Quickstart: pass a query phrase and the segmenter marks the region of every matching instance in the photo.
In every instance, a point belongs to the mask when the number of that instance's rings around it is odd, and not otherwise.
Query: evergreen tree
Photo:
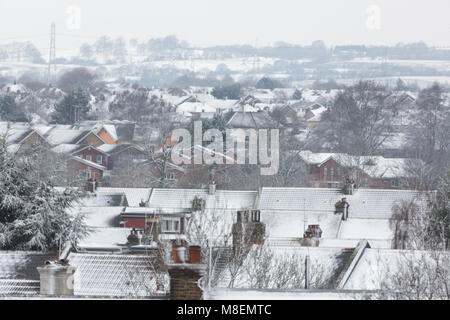
[[[90,110],[89,101],[89,95],[80,88],[77,90],[71,92],[63,98],[60,102],[55,105],[55,110],[52,116],[53,120],[60,124],[72,124],[78,121],[87,119],[87,115]]]
[[[292,99],[295,100],[301,100],[302,98],[302,91],[301,91],[297,89],[296,89],[292,96]]]
[[[23,111],[21,111],[15,101],[14,97],[10,95],[6,95],[4,96],[0,96],[0,120],[15,122],[26,122],[29,120],[28,119]]]
[[[75,244],[80,238],[88,234],[88,229],[84,222],[84,215],[69,213],[68,210],[76,203],[80,196],[80,192],[74,189],[67,189],[63,191],[57,191],[54,187],[51,177],[44,179],[39,175],[38,160],[33,154],[23,155],[8,152],[6,143],[0,144],[0,203],[0,250],[37,250],[44,251],[57,249],[60,244],[69,241]]]
[[[235,83],[228,86],[221,86],[213,88],[211,95],[218,99],[239,99],[243,94],[241,86],[239,83]]]
[[[265,89],[272,90],[276,88],[281,88],[283,87],[281,83],[278,81],[274,79],[266,77],[262,77],[256,84],[256,88],[261,89]]]

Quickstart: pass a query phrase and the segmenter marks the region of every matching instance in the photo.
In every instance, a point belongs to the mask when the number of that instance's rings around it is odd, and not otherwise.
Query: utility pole
[[[55,24],[54,21],[51,25],[50,42],[49,60],[48,63],[48,83],[50,86],[52,80],[51,75],[51,70],[52,64],[55,72],[56,70],[55,60],[56,54],[56,47],[55,43],[56,39],[55,30]]]
[[[310,259],[309,252],[305,258],[305,289],[310,289]]]

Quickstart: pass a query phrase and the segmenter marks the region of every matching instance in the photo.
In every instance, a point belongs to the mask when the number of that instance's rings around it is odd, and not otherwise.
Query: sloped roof
[[[62,129],[54,129],[47,132],[45,136],[48,142],[53,145],[68,144],[76,144],[85,137],[92,131],[88,130],[84,130]]]
[[[120,250],[120,247],[127,243],[127,237],[129,236],[132,229],[128,228],[116,227],[117,228],[109,227],[91,227],[91,233],[83,239],[78,242],[76,246],[80,249],[91,250],[102,250],[106,251],[111,250]]]
[[[401,250],[375,249],[369,248],[364,250],[364,252],[358,262],[355,266],[350,276],[345,284],[344,289],[352,289],[375,290],[381,289],[381,285],[382,281],[389,281],[389,274],[394,275],[398,270],[400,263],[404,262],[413,263],[420,260],[429,259],[433,256],[433,251],[411,250]],[[441,255],[447,255],[449,254],[442,250]],[[432,263],[433,260],[428,260]]]
[[[124,151],[130,148],[133,148],[139,151],[143,151],[138,147],[130,144],[104,144],[100,146],[97,149],[110,155],[116,154]]]
[[[70,264],[77,267],[74,277],[74,294],[77,295],[123,297],[140,297],[153,296],[158,293],[162,295],[166,294],[166,291],[156,291],[155,270],[155,258],[151,256],[141,255],[89,254],[70,253],[69,258]],[[163,284],[167,291],[168,285],[168,277],[163,277]]]
[[[378,218],[387,219],[391,217],[392,213],[392,206],[396,203],[402,200],[417,200],[422,209],[426,207],[427,195],[419,192],[408,190],[363,189],[357,189],[353,195],[344,195],[340,189],[326,188],[263,188],[259,200],[259,209],[263,210],[282,211],[291,211],[326,212],[333,213],[335,210],[335,203],[345,197],[350,205],[349,210],[349,217],[362,218]]]
[[[103,166],[98,164],[91,161],[89,161],[85,159],[83,159],[77,156],[72,156],[70,160],[76,161],[86,165],[97,169],[103,171],[107,170],[107,168]]]
[[[3,296],[38,296],[40,293],[40,280],[12,279],[0,279],[0,297]]]
[[[427,194],[410,190],[395,190],[373,189],[359,189],[352,195],[346,195],[347,201],[350,205],[349,210],[349,218],[356,218],[381,219],[389,219],[392,215],[392,206],[396,203],[398,203],[403,200],[408,201],[416,200],[417,205],[419,205],[422,210],[426,210],[427,204]]]
[[[96,191],[97,194],[106,193],[122,193],[126,195],[127,201],[130,207],[139,207],[141,201],[147,202],[150,196],[152,189],[150,188],[128,188],[106,187],[99,187]]]
[[[149,203],[149,207],[156,208],[181,208],[188,209],[192,207],[192,202],[196,196],[197,197],[206,200],[206,209],[216,209],[239,210],[245,208],[249,208],[253,207],[257,192],[255,191],[242,191],[216,190],[215,195],[209,195],[207,189],[153,189],[153,191]]]
[[[71,209],[71,212],[81,213],[85,215],[85,220],[86,224],[90,227],[120,227],[119,222],[119,217],[124,207],[120,206],[116,207],[81,206]]]
[[[59,154],[72,154],[80,150],[85,148],[85,146],[76,144],[59,144],[51,149],[51,151],[52,151]]]
[[[120,191],[118,192],[98,192],[90,194],[82,199],[81,202],[83,206],[92,207],[123,207],[127,199],[125,193]]]
[[[417,159],[393,158],[385,158],[381,156],[377,156],[375,157],[367,157],[369,162],[372,165],[364,164],[363,162],[362,168],[370,177],[379,178],[386,178],[409,177],[411,174],[406,171],[407,161],[415,161],[419,163],[422,162]]]
[[[227,123],[227,126],[231,128],[253,128],[257,129],[264,128],[274,128],[274,122],[269,115],[264,112],[234,112],[231,117]]]
[[[305,209],[309,211],[322,212],[334,212],[335,203],[345,196],[343,194],[340,189],[322,188],[262,188],[262,190],[259,201],[259,209],[263,210],[294,211],[302,211]]]

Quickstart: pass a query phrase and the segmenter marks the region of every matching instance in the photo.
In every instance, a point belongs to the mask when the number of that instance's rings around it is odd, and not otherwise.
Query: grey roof
[[[74,277],[74,295],[138,297],[153,296],[158,294],[165,295],[168,288],[167,279],[163,274],[155,272],[154,257],[143,255],[126,255],[104,254],[89,254],[71,253],[69,256],[69,261],[71,265],[77,267]],[[162,283],[166,289],[158,291],[156,286],[155,275],[162,278]]]
[[[336,202],[345,197],[350,205],[349,212],[349,217],[370,218],[382,218],[387,219],[391,217],[391,209],[394,204],[402,200],[410,200],[417,199],[422,206],[426,206],[426,195],[416,191],[408,190],[359,189],[352,195],[344,195],[340,189],[324,188],[263,188],[260,196],[259,209],[264,210],[291,211],[303,211],[304,209],[310,212],[334,212]]]
[[[274,128],[274,122],[267,113],[263,112],[234,112],[230,119],[227,123],[227,126],[231,128],[252,128],[256,129],[263,128]]]
[[[36,296],[40,294],[40,280],[10,279],[0,279],[0,296]]]

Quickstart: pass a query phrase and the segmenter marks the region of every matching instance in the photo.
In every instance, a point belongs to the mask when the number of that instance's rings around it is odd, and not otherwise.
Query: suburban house
[[[348,179],[355,181],[360,186],[371,188],[394,189],[408,189],[411,181],[416,177],[410,172],[408,172],[408,165],[414,162],[419,163],[421,161],[416,159],[396,158],[386,158],[382,156],[353,156],[341,153],[315,153],[306,150],[298,153],[300,159],[306,164],[308,175],[308,185],[315,187],[336,187],[340,186]]]
[[[108,169],[108,170],[112,170],[117,164],[124,163],[131,163],[135,159],[145,159],[145,155],[143,150],[136,146],[129,144],[105,144],[98,147],[97,150],[105,155],[107,161],[105,165]]]
[[[64,129],[51,129],[46,132],[44,136],[47,140],[52,146],[56,146],[62,144],[92,145],[93,146],[98,147],[106,143],[104,140],[91,130]]]
[[[108,144],[115,144],[128,143],[132,142],[134,138],[135,126],[135,122],[124,120],[103,120],[101,121],[84,121],[77,123],[74,127],[81,130],[86,130],[90,129],[94,132],[100,137]]]
[[[67,170],[70,176],[76,177],[80,176],[86,179],[91,179],[95,181],[102,181],[104,174],[107,170],[107,168],[94,162],[87,160],[77,156],[73,156],[67,160],[68,166]]]

